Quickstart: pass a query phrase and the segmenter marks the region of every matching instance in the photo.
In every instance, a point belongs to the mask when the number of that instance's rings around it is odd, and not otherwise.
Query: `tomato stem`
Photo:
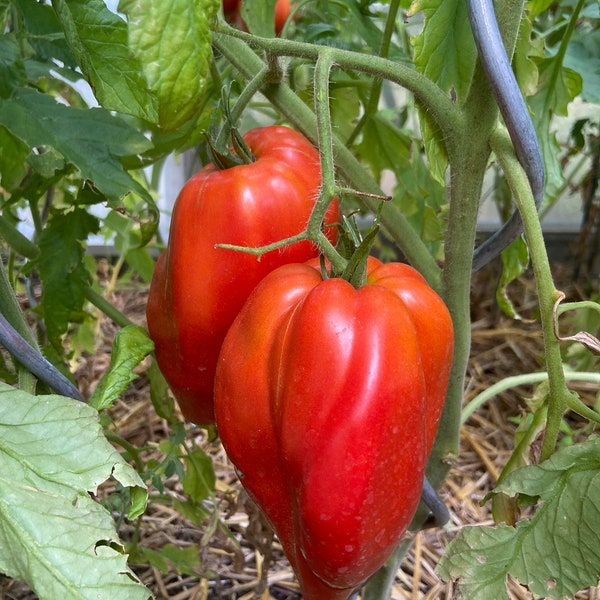
[[[346,267],[346,261],[326,238],[322,234],[322,226],[325,215],[331,203],[335,198],[337,189],[335,182],[335,167],[333,157],[333,147],[329,98],[329,77],[333,62],[331,55],[327,52],[323,52],[319,57],[315,66],[314,87],[314,99],[317,124],[318,145],[321,167],[321,189],[308,223],[306,230],[308,237],[318,244],[320,249],[336,270],[341,266]]]
[[[516,156],[506,130],[498,129],[491,138],[492,147],[502,167],[522,217],[530,251],[532,267],[535,275],[545,351],[545,356],[549,387],[548,404],[548,414],[540,458],[541,462],[553,454],[557,442],[563,415],[571,400],[571,392],[567,389],[560,350],[560,343],[554,332],[554,307],[557,291],[554,285],[540,221],[527,177]]]
[[[419,97],[430,113],[444,121],[444,138],[452,137],[459,113],[458,109],[434,83],[412,69],[372,55],[363,55],[334,48],[327,48],[338,67],[368,72],[401,85]],[[441,286],[440,269],[431,253],[418,234],[395,204],[386,202],[381,215],[381,224],[386,233],[399,247],[412,265],[423,274],[432,288],[439,291]],[[220,23],[214,29],[213,44],[244,77],[251,78],[264,67],[264,63],[247,44],[271,44],[267,39],[253,37]],[[314,113],[284,82],[273,85],[266,85],[261,91],[286,117],[296,127],[315,143],[318,137]],[[345,142],[333,136],[336,162],[340,175],[353,187],[378,196],[383,193],[368,171],[356,158]],[[313,60],[325,49],[317,46],[273,38],[270,49],[277,48],[279,56],[287,54]],[[364,197],[364,205],[368,210],[376,211],[379,204],[377,199]],[[294,48],[293,52],[287,52],[287,48]]]

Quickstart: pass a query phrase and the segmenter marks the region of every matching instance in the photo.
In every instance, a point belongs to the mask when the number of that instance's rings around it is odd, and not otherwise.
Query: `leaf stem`
[[[497,395],[505,391],[518,386],[537,384],[548,380],[548,372],[536,372],[506,377],[492,385],[476,396],[464,407],[461,413],[461,423],[466,423],[470,416],[486,403]],[[600,374],[592,372],[575,372],[565,371],[565,381],[589,381],[600,385]],[[588,409],[595,414],[592,420],[598,420],[595,411]]]
[[[108,317],[117,325],[120,327],[124,327],[135,324],[100,294],[88,285],[84,290],[85,298]]]
[[[558,438],[562,418],[570,399],[571,394],[566,386],[559,341],[554,334],[554,306],[558,292],[554,285],[540,221],[527,177],[515,154],[506,130],[498,128],[494,133],[490,141],[497,158],[502,167],[516,202],[523,221],[525,233],[527,237],[536,284],[545,351],[545,356],[549,387],[548,406],[548,415],[541,453],[540,461],[546,460],[553,454]]]
[[[412,92],[426,108],[443,132],[445,138],[453,133],[455,126],[460,121],[459,110],[439,86],[422,74],[407,66],[395,62],[386,58],[333,47],[325,47],[314,44],[279,38],[266,38],[255,36],[239,30],[219,21],[215,27],[213,39],[221,50],[223,42],[219,40],[221,34],[230,39],[225,43],[230,43],[231,38],[236,38],[245,42],[250,46],[274,55],[287,56],[316,61],[322,52],[330,53],[332,61],[340,68],[366,73],[398,84]]]

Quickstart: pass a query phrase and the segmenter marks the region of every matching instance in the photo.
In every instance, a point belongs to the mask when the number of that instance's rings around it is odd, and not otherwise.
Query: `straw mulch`
[[[301,598],[291,570],[265,522],[241,489],[221,446],[198,429],[190,428],[187,434],[212,457],[218,480],[215,505],[206,507],[216,510],[219,520],[196,525],[185,519],[168,503],[151,502],[137,532],[133,523],[122,522],[119,531],[126,542],[138,534],[140,546],[157,551],[169,544],[182,551],[192,546],[199,554],[201,567],[180,574],[172,565],[162,569],[144,564],[132,566],[158,599],[183,600],[239,599],[244,600],[297,600]],[[441,492],[451,512],[451,522],[443,529],[432,529],[416,534],[411,548],[397,576],[392,598],[416,600],[450,599],[454,597],[452,584],[442,582],[434,571],[440,555],[457,530],[468,524],[492,524],[489,503],[482,506],[480,502],[494,485],[512,449],[515,420],[522,414],[525,400],[535,390],[531,387],[513,389],[499,395],[473,415],[462,429],[460,456]],[[535,290],[530,274],[511,286],[512,299],[524,319],[517,322],[501,314],[493,300],[497,274],[491,269],[476,275],[473,285],[472,357],[467,374],[465,402],[505,376],[542,370],[543,348],[539,325],[535,318]],[[163,458],[157,445],[169,435],[168,425],[153,412],[145,376],[146,363],[138,368],[140,376],[113,409],[114,429],[131,444],[145,449],[145,458]],[[82,359],[78,372],[80,386],[84,394],[88,394],[108,367],[114,326],[104,318],[99,325],[98,352]],[[110,300],[134,321],[144,324],[145,290],[129,289],[114,293]],[[0,578],[0,600],[35,598],[20,583]],[[579,300],[586,294],[573,284],[569,268],[557,266],[556,277],[559,284],[563,281],[569,300]],[[184,499],[178,479],[173,477],[166,481],[165,492],[172,498]],[[532,598],[529,593],[514,582],[509,582],[510,594],[513,599]],[[594,405],[597,390],[580,385],[576,388],[585,400]],[[577,594],[578,599],[600,599],[600,586]],[[584,423],[573,417],[571,425],[575,430]]]

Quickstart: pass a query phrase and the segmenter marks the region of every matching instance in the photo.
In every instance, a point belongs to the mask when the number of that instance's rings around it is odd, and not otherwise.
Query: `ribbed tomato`
[[[218,353],[227,330],[253,288],[267,273],[286,263],[304,261],[319,254],[311,242],[299,242],[264,255],[259,259],[251,254],[214,247],[220,243],[251,247],[263,246],[302,232],[313,209],[321,181],[319,155],[313,145],[301,134],[287,127],[270,126],[252,130],[243,138],[256,159],[252,163],[220,170],[212,164],[205,166],[184,186],[175,203],[167,249],[158,260],[149,293],[147,315],[149,333],[154,342],[157,361],[186,418],[197,424],[206,425],[214,422],[213,399],[213,382]],[[339,219],[337,202],[333,201],[326,218],[326,223],[334,223]],[[328,227],[326,233],[333,243],[336,238],[336,227]]]
[[[372,257],[368,260],[366,284],[358,289],[340,278],[323,279],[318,262],[284,266],[270,273],[254,290],[227,334],[219,358],[215,386],[216,422],[224,447],[239,473],[242,484],[269,518],[300,581],[305,600],[343,600],[386,561],[410,523],[420,499],[425,467],[442,409],[452,360],[453,330],[447,307],[412,267],[397,263],[383,264]]]

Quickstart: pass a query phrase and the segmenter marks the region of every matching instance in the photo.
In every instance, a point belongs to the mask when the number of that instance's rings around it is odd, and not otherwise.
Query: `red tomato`
[[[313,208],[321,181],[319,155],[311,143],[299,133],[280,125],[251,130],[244,139],[256,158],[253,163],[220,170],[211,164],[203,168],[184,186],[175,203],[167,249],[159,258],[150,288],[147,309],[148,330],[154,342],[157,361],[178,402],[185,417],[196,424],[214,423],[213,384],[218,353],[227,330],[253,288],[267,273],[286,263],[302,261],[318,255],[317,247],[307,241],[264,254],[260,260],[250,254],[214,247],[221,243],[250,247],[263,246],[299,233],[304,229]],[[325,221],[332,224],[339,219],[337,202],[333,202]],[[335,243],[336,231],[333,227],[326,229],[331,240]]]
[[[356,289],[342,279],[322,279],[317,260],[303,265],[287,265],[272,272],[258,285],[229,330],[222,347],[215,381],[215,402],[217,425],[223,445],[240,474],[241,482],[269,518],[300,581],[305,600],[344,600],[386,561],[410,523],[420,499],[425,466],[442,407],[450,369],[453,341],[452,323],[444,303],[413,268],[396,263],[387,265],[369,258],[366,286]]]

